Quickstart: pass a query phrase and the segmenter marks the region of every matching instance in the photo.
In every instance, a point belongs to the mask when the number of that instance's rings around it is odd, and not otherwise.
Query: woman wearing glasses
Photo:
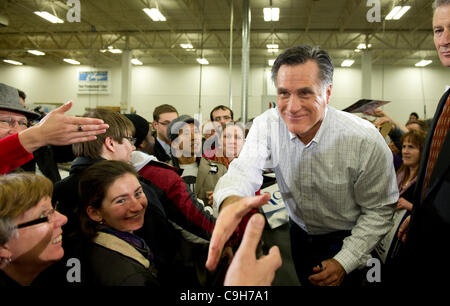
[[[67,218],[53,209],[51,201],[53,186],[50,180],[44,177],[29,173],[19,173],[0,176],[0,220],[3,225],[0,234],[0,241],[4,243],[0,245],[0,286],[31,286],[39,274],[63,257],[64,253],[62,246],[62,226],[67,222]],[[9,222],[10,226],[4,226]]]

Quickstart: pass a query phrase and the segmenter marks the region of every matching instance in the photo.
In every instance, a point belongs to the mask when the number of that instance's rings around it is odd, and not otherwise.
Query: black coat
[[[405,262],[404,272],[409,273],[409,277],[407,276],[401,278],[409,280],[416,284],[424,282],[431,281],[435,284],[439,285],[439,280],[447,279],[450,274],[450,267],[447,263],[450,253],[448,246],[448,242],[450,238],[450,130],[447,134],[439,154],[428,184],[425,191],[423,187],[433,134],[438,120],[442,112],[443,108],[450,93],[450,88],[442,97],[439,103],[428,133],[425,143],[420,165],[416,189],[414,195],[414,203],[410,226],[409,228],[404,262]],[[444,280],[447,285],[449,280]]]
[[[145,213],[144,226],[135,233],[145,240],[155,255],[155,260],[158,270],[163,271],[162,275],[170,275],[174,268],[178,265],[180,244],[182,243],[180,233],[176,231],[167,219],[162,205],[158,197],[158,192],[161,197],[161,191],[154,189],[141,181],[144,192],[148,200],[148,205]],[[102,160],[93,160],[88,158],[78,157],[74,162],[71,168],[69,176],[55,184],[53,197],[53,201],[58,203],[58,210],[68,218],[67,224],[63,226],[63,245],[65,252],[65,258],[75,257],[78,258],[85,258],[84,248],[87,242],[81,234],[79,227],[79,211],[81,202],[78,192],[78,183],[84,170],[91,165]]]

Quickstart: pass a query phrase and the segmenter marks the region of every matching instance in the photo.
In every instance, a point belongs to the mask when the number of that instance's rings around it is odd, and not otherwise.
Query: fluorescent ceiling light
[[[34,13],[42,18],[43,18],[52,23],[61,23],[65,22],[61,19],[45,11],[35,11]]]
[[[267,49],[269,53],[275,53],[279,51],[279,49]]]
[[[17,61],[5,59],[3,61],[10,64],[17,65],[23,65],[23,63]]]
[[[357,48],[358,49],[364,49],[371,48],[372,45],[370,44],[369,43],[366,47],[366,44],[362,43],[358,45]]]
[[[181,47],[185,49],[193,49],[193,48],[192,44],[180,44]]]
[[[204,65],[208,65],[209,63],[207,59],[203,58],[197,58],[197,62],[200,64]]]
[[[264,21],[268,22],[271,21],[279,21],[279,15],[280,9],[278,8],[265,8],[263,9],[264,17]]]
[[[64,61],[73,65],[78,65],[81,63],[77,61],[72,59],[63,59]]]
[[[195,51],[195,49],[184,49],[187,51]]]
[[[410,8],[410,6],[403,6],[399,12],[392,18],[395,20],[397,20],[401,18]]]
[[[135,58],[133,58],[132,60],[131,58],[131,63],[135,65],[143,65],[143,63],[139,60]]]
[[[358,49],[353,50],[358,53],[362,51],[361,50],[357,48]]]
[[[274,66],[273,65],[275,61],[275,59],[269,59],[268,61],[268,65],[270,66]]]
[[[111,53],[118,54],[122,53],[122,50],[120,49],[109,49],[107,50]]]
[[[391,19],[397,20],[401,18],[410,8],[410,6],[395,6],[389,13],[385,18],[385,20],[393,20]]]
[[[348,60],[344,60],[341,64],[341,67],[348,67],[352,66],[352,65],[354,62],[354,60],[346,59]]]
[[[158,9],[154,8],[150,9],[148,8],[144,8],[143,11],[154,21],[166,21],[166,19]]]
[[[27,50],[27,52],[38,56],[42,56],[46,54],[45,53],[41,51],[35,50]]]
[[[279,47],[279,45],[277,44],[268,44],[266,45],[268,49],[278,49]]]
[[[428,65],[433,62],[431,61],[433,60],[422,60],[420,61],[414,65],[417,67],[423,67]]]

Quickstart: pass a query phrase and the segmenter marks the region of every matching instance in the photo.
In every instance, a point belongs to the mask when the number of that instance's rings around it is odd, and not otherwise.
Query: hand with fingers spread
[[[22,145],[28,152],[32,152],[41,147],[47,145],[69,145],[75,143],[95,140],[97,135],[104,133],[109,126],[100,119],[91,118],[68,116],[64,114],[72,107],[72,100],[63,105],[48,114],[37,124],[19,133],[19,139]]]
[[[244,216],[252,210],[252,209],[257,208],[268,202],[270,198],[269,194],[243,198],[241,197],[233,196],[228,198],[223,202],[222,207],[216,222],[210,242],[207,262],[206,263],[206,268],[210,271],[215,271],[225,244],[232,235]]]
[[[316,273],[309,277],[309,281],[314,285],[319,286],[339,286],[342,282],[346,274],[345,270],[342,266],[337,260],[333,259],[329,259],[322,262],[322,268],[318,266],[314,267],[313,270]]]
[[[255,214],[251,218],[246,228],[242,242],[236,253],[230,266],[227,271],[224,283],[225,286],[270,286],[274,278],[276,270],[281,266],[282,262],[278,247],[275,246],[270,249],[269,254],[258,259],[256,259],[256,249],[261,237],[264,227],[264,220],[263,216],[259,214]]]

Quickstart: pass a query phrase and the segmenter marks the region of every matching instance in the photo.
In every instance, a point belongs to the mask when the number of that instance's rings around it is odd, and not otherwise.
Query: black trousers
[[[290,219],[289,225],[290,229],[291,252],[297,275],[300,281],[302,286],[313,286],[307,278],[314,273],[313,268],[318,265],[324,260],[333,258],[342,248],[344,238],[350,235],[352,231],[338,231],[322,235],[309,235]],[[347,275],[346,275],[341,286],[358,287],[362,285],[365,275],[362,271],[356,270]]]

